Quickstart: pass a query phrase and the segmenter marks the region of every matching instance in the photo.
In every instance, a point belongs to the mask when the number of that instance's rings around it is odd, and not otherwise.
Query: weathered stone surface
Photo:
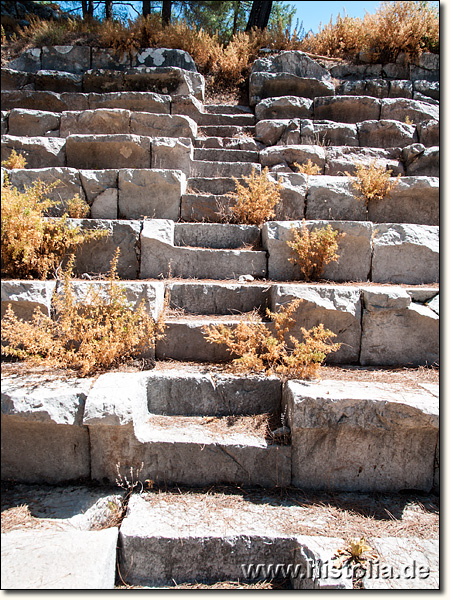
[[[125,75],[123,71],[114,68],[112,69],[88,69],[83,75],[83,91],[86,93],[99,93],[99,94],[124,91],[124,77]],[[136,90],[140,92],[145,90]]]
[[[90,389],[86,402],[83,420],[83,424],[91,427],[91,432],[93,426],[123,426],[132,424],[134,405],[139,404],[145,405],[146,396],[145,373],[104,373],[97,378]]]
[[[421,80],[427,80],[433,82],[438,82],[440,78],[439,70],[430,70],[415,66],[411,64],[410,71],[410,78],[412,81]]]
[[[373,243],[372,278],[373,282],[388,283],[386,282],[417,284],[431,283],[439,281],[439,227],[422,225],[394,224],[378,224],[375,229]]]
[[[382,75],[382,64],[363,64],[341,63],[331,67],[329,70],[331,76],[338,79],[348,78],[348,77],[361,80],[368,78],[380,78]]]
[[[412,86],[412,82],[407,80],[391,80],[390,83],[389,93],[389,97],[394,98],[412,98],[413,89]]]
[[[92,63],[91,65],[92,69],[108,69],[125,70],[131,67],[131,55],[127,52],[122,53],[110,48],[92,48]]]
[[[117,219],[118,215],[118,190],[115,188],[108,188],[96,196],[92,203],[90,215],[92,219]]]
[[[116,550],[118,538],[118,527],[113,527],[97,531],[49,531],[41,530],[35,531],[18,530],[2,534],[2,581],[5,589],[40,590],[44,589],[65,590],[96,589],[114,589],[116,566]]]
[[[108,273],[110,269],[110,264],[117,248],[120,249],[117,272],[118,276],[122,279],[136,279],[139,270],[138,248],[141,225],[140,221],[124,220],[110,221],[106,220],[84,219],[72,219],[73,225],[80,225],[82,229],[96,229],[107,230],[110,235],[99,240],[87,242],[76,252],[75,271],[79,273]]]
[[[255,307],[263,311],[268,305],[269,288],[266,284],[209,283],[180,282],[168,283],[167,289],[170,296],[171,307],[180,309],[192,314],[213,315],[230,315],[251,312]]]
[[[403,147],[411,144],[417,141],[416,125],[411,125],[393,120],[380,120],[378,121],[366,121],[357,125],[360,145],[362,146],[383,148],[394,147]]]
[[[334,85],[330,81],[304,77],[299,77],[293,74],[282,72],[278,73],[262,72],[252,72],[249,81],[249,100],[250,106],[254,106],[266,98],[292,96],[296,96],[313,99],[317,96],[329,96],[334,95],[335,91]]]
[[[413,99],[419,101],[438,107],[439,107],[439,100],[436,100],[419,92],[415,91],[413,93]]]
[[[302,98],[295,96],[286,96],[282,97],[267,98],[258,103],[255,107],[256,120],[279,119],[312,118],[312,111],[313,101],[308,98]]]
[[[368,203],[368,217],[370,221],[378,223],[412,223],[426,225],[439,225],[439,177],[400,177],[388,197]]]
[[[439,108],[426,103],[415,100],[400,98],[387,98],[382,100],[381,105],[381,112],[380,119],[393,119],[399,121],[404,122],[407,116],[414,123],[418,123],[422,121],[432,119],[439,120]]]
[[[409,79],[409,66],[406,64],[400,64],[396,62],[394,63],[390,63],[384,64],[382,68],[383,74],[386,78],[397,80],[405,80]]]
[[[18,318],[26,321],[30,321],[35,308],[39,308],[45,315],[50,316],[52,295],[55,288],[55,281],[38,281],[8,280],[2,279],[1,284],[1,315],[3,316],[9,303]]]
[[[282,186],[280,192],[280,201],[275,208],[275,220],[296,220],[304,217],[305,207],[305,201],[308,185],[308,176],[300,173],[270,173],[269,179],[276,182],[280,182]]]
[[[179,220],[180,214],[181,196],[186,192],[186,177],[182,171],[157,169],[120,169],[118,182],[119,188],[119,213],[122,218],[133,219],[140,218],[145,216],[160,219],[165,219]]]
[[[20,90],[1,90],[1,97],[2,109],[8,109],[19,108],[37,110],[59,112],[66,110],[84,110],[89,108],[87,94],[63,92],[59,94],[54,92],[46,91]]]
[[[61,124],[60,133],[61,137],[67,137],[72,134],[126,134],[130,133],[130,111],[122,109],[98,109],[94,110],[87,110],[82,112],[66,111],[61,114]]]
[[[380,119],[381,101],[375,98],[363,96],[337,96],[333,97],[315,97],[314,102],[314,119],[329,120],[344,123],[356,123],[367,120]],[[389,119],[395,117],[385,117]]]
[[[327,363],[348,364],[357,363],[359,359],[361,334],[361,305],[359,289],[352,287],[315,286],[299,284],[291,285],[273,285],[270,290],[271,310],[276,311],[293,300],[299,298],[303,301],[292,316],[296,321],[287,337],[291,335],[302,341],[301,326],[308,330],[322,323],[327,328],[338,336],[332,341],[342,343],[341,348],[327,357]]]
[[[418,176],[439,177],[440,173],[440,152],[439,147],[434,146],[429,148],[426,148],[410,161],[406,168],[406,174],[409,176]]]
[[[223,215],[230,215],[229,207],[231,206],[232,202],[229,196],[223,195],[199,194],[191,194],[187,193],[182,196],[181,203],[181,220],[191,222],[202,222],[219,223],[223,222]]]
[[[260,152],[260,159],[261,165],[270,167],[283,162],[287,163],[291,167],[295,163],[301,164],[310,160],[322,170],[325,165],[325,148],[315,145],[297,145],[295,146],[279,146],[267,148]]]
[[[403,385],[326,381],[315,383],[291,381],[285,385],[283,400],[288,409],[292,439],[293,459],[292,466],[293,484],[304,489],[321,489],[351,491],[398,491],[404,489],[417,489],[429,491],[432,487],[434,455],[438,437],[438,402],[430,393],[412,389],[406,391]]]
[[[204,76],[196,72],[188,71],[175,67],[138,67],[129,70],[124,74],[123,81],[123,88],[115,89],[111,89],[108,91],[119,91],[122,89],[132,91],[148,91],[165,94],[176,95],[192,95],[203,102],[204,98],[205,84]],[[90,89],[89,91],[104,91],[102,90]],[[96,77],[94,72],[91,77]]]
[[[8,123],[10,135],[19,136],[46,136],[46,135],[58,137],[60,124],[60,114],[58,113],[40,111],[36,110],[16,109],[12,109],[9,114]]]
[[[1,161],[8,159],[13,149],[24,156],[27,162],[26,167],[32,169],[38,169],[44,167],[64,167],[66,162],[65,140],[58,137],[29,137],[27,138],[18,136],[4,135],[2,138]]]
[[[439,294],[437,294],[432,300],[427,303],[427,306],[432,310],[439,316]]]
[[[150,138],[145,136],[119,134],[111,135],[91,135],[73,134],[66,138],[67,165],[81,169],[140,168],[150,168]]]
[[[439,362],[439,316],[431,308],[411,301],[410,296],[403,290],[393,290],[389,288],[372,288],[363,290],[364,312],[363,310],[361,349],[360,363],[364,365],[406,365],[410,366],[425,365],[431,365]]]
[[[367,220],[367,213],[364,202],[355,198],[355,191],[349,177],[341,176],[309,176],[308,183],[306,219],[323,219],[338,220],[363,221]]]
[[[135,112],[131,113],[130,130],[131,134],[146,135],[156,137],[160,136],[172,138],[195,138],[197,135],[197,125],[195,121],[187,116],[175,115],[159,115],[142,112]]]
[[[336,94],[340,95],[363,96],[370,96],[378,98],[383,98],[389,96],[389,82],[382,79],[370,79],[366,80],[343,80],[336,88]]]
[[[423,95],[439,101],[440,97],[440,89],[439,82],[432,82],[424,80],[418,80],[414,82],[414,91],[419,92]]]
[[[1,134],[2,136],[8,134],[8,127],[9,113],[6,111],[1,111]]]
[[[82,185],[88,202],[91,206],[97,196],[109,189],[118,187],[118,170],[114,169],[106,170],[79,170]]]
[[[59,71],[41,70],[35,74],[35,89],[38,90],[59,92],[82,92],[82,76],[83,75]]]
[[[54,201],[61,202],[60,206],[54,207],[51,214],[60,214],[64,211],[67,200],[72,199],[77,193],[83,200],[85,196],[81,182],[80,176],[77,170],[65,167],[49,167],[38,169],[16,169],[8,171],[8,177],[12,186],[16,187],[19,191],[23,191],[27,188],[29,188],[38,180],[43,182],[47,185],[51,185],[60,182],[51,189],[44,195]]]
[[[1,90],[22,90],[23,88],[28,89],[34,89],[34,83],[35,77],[26,72],[18,71],[13,69],[2,67],[1,72]]]
[[[332,228],[346,234],[339,244],[338,252],[340,256],[339,261],[330,263],[325,267],[323,278],[335,281],[367,281],[371,263],[371,251],[372,223],[367,223],[347,221],[306,221],[305,223],[308,229],[324,227],[331,223]],[[286,242],[292,239],[291,227],[302,227],[302,221],[293,222],[273,222],[265,223],[262,230],[262,242],[269,254],[268,264],[269,278],[276,280],[301,280],[300,268],[287,260],[295,255]]]
[[[326,147],[326,155],[325,174],[332,176],[343,175],[348,172],[351,175],[356,175],[356,165],[361,164],[367,167],[375,161],[379,165],[384,166],[386,170],[391,170],[393,175],[404,174],[404,169],[403,165],[400,161],[401,155],[401,150],[396,148],[389,149],[346,146]]]
[[[228,249],[241,248],[247,246],[260,246],[260,230],[257,226],[237,224],[183,223],[176,223],[174,229],[174,246],[185,246],[222,249]]]
[[[331,81],[330,72],[303,52],[299,51],[285,51],[273,56],[257,59],[252,66],[252,73],[260,72],[273,73],[290,73],[300,77],[315,78],[319,80]]]
[[[8,68],[22,71],[35,73],[41,69],[41,48],[30,48],[21,52],[20,56],[8,62]]]
[[[401,538],[397,537],[371,538],[371,545],[379,558],[377,560],[377,566],[367,571],[363,581],[364,589],[373,590],[401,590],[411,589],[422,590],[439,590],[439,584],[439,541],[419,538]],[[388,576],[379,576],[380,572]]]
[[[56,45],[51,47],[43,47],[41,57],[42,70],[53,70],[66,71],[72,73],[83,73],[90,68],[90,47],[84,46],[60,46]]]
[[[315,121],[313,124],[313,135],[311,136],[306,132],[305,121],[302,121],[302,144],[314,143],[318,143],[325,146],[328,145],[359,146],[357,126],[352,124],[336,123],[329,121]]]
[[[177,67],[184,70],[196,72],[197,70],[195,63],[191,56],[185,51],[181,50],[164,48],[142,48],[132,59],[132,66],[135,67],[143,66],[150,67]]]
[[[440,66],[440,58],[439,54],[432,53],[428,52],[423,52],[418,58],[417,65],[422,68],[430,70],[439,70]]]
[[[89,104],[89,109],[111,108],[126,109],[132,111],[141,111],[151,113],[166,114],[170,114],[170,96],[149,92],[118,91],[120,92],[101,93],[103,94],[94,93],[86,94]]]
[[[190,176],[193,159],[194,150],[191,138],[177,138],[164,137],[160,138],[153,138],[151,142],[151,169],[174,169],[182,171],[188,177]]]
[[[292,123],[292,120],[287,120],[275,119],[273,120],[262,120],[257,122],[255,132],[257,141],[259,140],[268,146],[274,145],[278,142],[288,126]],[[299,139],[300,137],[300,129],[299,131]]]

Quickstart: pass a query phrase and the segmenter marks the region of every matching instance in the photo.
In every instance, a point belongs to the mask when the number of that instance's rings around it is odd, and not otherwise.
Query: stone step
[[[236,191],[236,183],[232,177],[190,177],[187,182],[189,193],[193,193],[217,195],[223,195]],[[242,184],[245,181],[236,177]]]
[[[226,138],[230,137],[241,138],[247,138],[245,137],[253,138],[255,133],[255,126],[220,125],[202,125],[199,129],[199,135],[203,135],[205,137],[222,137]]]
[[[223,115],[227,114],[232,115],[232,114],[239,115],[253,115],[252,111],[249,106],[236,105],[218,104],[220,105],[212,104],[205,104],[203,108],[204,112],[210,114],[219,114]]]
[[[219,149],[242,150],[258,151],[264,147],[263,144],[250,137],[231,138],[213,137],[203,137],[194,139],[194,148],[214,148]]]
[[[174,230],[174,246],[185,246],[203,248],[220,249],[261,248],[261,231],[259,227],[252,225],[230,224],[188,223],[175,223]]]
[[[217,127],[224,126],[255,126],[255,118],[253,114],[228,114],[206,113],[199,113],[194,118],[200,127],[211,126]]]
[[[248,151],[250,150],[211,148],[194,148],[194,160],[216,162],[214,161],[229,162],[243,162],[257,163],[259,160],[259,153],[256,151]]]
[[[250,176],[254,170],[257,174],[261,172],[261,166],[259,163],[243,162],[224,162],[216,161],[194,160],[191,166],[191,177],[198,178],[212,178],[237,177]]]
[[[181,219],[185,221],[197,222],[224,223],[229,216],[229,207],[232,200],[229,195],[197,194],[189,193],[191,194],[184,194],[181,199]]]

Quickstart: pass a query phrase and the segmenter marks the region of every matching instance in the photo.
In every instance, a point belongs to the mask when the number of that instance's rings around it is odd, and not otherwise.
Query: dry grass
[[[22,169],[26,167],[27,162],[25,158],[22,154],[18,153],[13,148],[8,158],[1,162],[1,166],[7,169]]]
[[[391,178],[392,170],[387,170],[383,165],[378,165],[376,159],[367,166],[360,164],[356,165],[356,176],[352,176],[348,171],[344,173],[352,179],[352,185],[356,192],[356,197],[363,200],[367,209],[370,202],[382,200],[383,198],[388,197],[393,188],[399,183],[400,173],[395,178]]]
[[[54,524],[49,520],[37,518],[32,516],[30,511],[28,505],[24,504],[19,506],[13,507],[2,511],[1,516],[1,533],[7,533],[11,531],[18,530],[47,529],[53,528]]]
[[[275,183],[268,178],[268,166],[259,175],[253,168],[251,176],[242,176],[242,178],[246,184],[242,184],[237,178],[233,177],[236,187],[236,192],[229,195],[231,200],[230,207],[231,220],[236,223],[261,225],[268,220],[275,218],[275,213],[274,209],[281,199],[280,195],[282,187],[280,182]]]

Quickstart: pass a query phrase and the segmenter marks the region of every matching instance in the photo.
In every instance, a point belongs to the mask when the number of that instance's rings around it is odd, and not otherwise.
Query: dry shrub
[[[424,51],[439,52],[439,10],[427,2],[409,1],[396,1],[394,2],[382,2],[374,14],[366,14],[363,19],[337,15],[336,24],[330,20],[329,24],[319,28],[319,32],[315,34],[310,34],[302,40],[300,49],[318,54],[332,57],[349,58],[355,58],[361,50],[369,53],[371,62],[394,62],[400,52],[405,52],[409,58],[416,57]]]
[[[267,325],[261,322],[256,312],[251,315],[248,321],[241,321],[234,327],[222,325],[212,326],[203,328],[207,342],[225,345],[233,358],[231,365],[233,371],[239,373],[264,372],[268,375],[277,374],[285,379],[291,378],[310,379],[318,376],[320,365],[325,361],[327,354],[338,350],[341,344],[337,343],[330,343],[331,338],[336,337],[334,333],[320,325],[309,330],[302,328],[303,342],[289,335],[290,348],[286,341],[286,337],[295,322],[292,315],[303,301],[298,299],[282,307],[278,313],[267,310],[267,315],[273,320],[275,331],[274,336]]]
[[[373,160],[368,167],[361,163],[356,166],[356,178],[347,172],[344,173],[352,179],[353,188],[357,191],[357,197],[365,202],[366,209],[370,201],[381,200],[389,195],[390,191],[398,184],[400,173],[395,178],[391,178],[392,170],[388,170],[382,165],[377,166],[377,161]]]
[[[310,231],[303,220],[302,228],[297,228],[292,226],[293,241],[286,241],[287,245],[295,252],[295,256],[287,260],[298,265],[303,276],[306,281],[317,280],[321,277],[325,266],[331,262],[338,260],[339,256],[337,253],[338,247],[338,242],[346,235],[332,229],[331,225],[321,228],[315,228]]]
[[[268,168],[266,167],[261,174],[256,174],[254,167],[250,176],[243,176],[246,185],[241,184],[237,179],[233,177],[236,185],[236,191],[232,196],[234,203],[230,209],[233,221],[239,223],[260,225],[266,221],[275,218],[275,213],[274,208],[280,200],[281,183],[270,181],[268,177]]]
[[[55,271],[67,254],[86,241],[98,239],[109,234],[101,231],[81,231],[80,226],[74,226],[68,221],[70,214],[79,215],[86,207],[84,201],[76,197],[68,203],[68,211],[61,218],[48,218],[44,216],[52,208],[60,203],[46,197],[50,188],[54,187],[59,182],[49,185],[37,180],[30,188],[21,193],[7,183],[2,190],[1,235],[2,271],[8,276],[28,279],[32,278],[45,279]]]
[[[1,166],[9,170],[14,169],[20,169],[25,168],[27,162],[25,158],[22,154],[16,152],[15,149],[12,149],[11,153],[7,159],[1,162]]]
[[[296,167],[299,173],[302,173],[308,175],[308,176],[313,175],[317,175],[321,173],[321,168],[316,164],[311,161],[311,159],[308,159],[308,161],[301,164],[300,164],[296,162],[294,163],[294,167]]]
[[[76,369],[81,377],[89,376],[97,372],[112,368],[124,363],[152,347],[157,339],[161,338],[165,323],[162,317],[156,324],[146,310],[144,300],[134,311],[127,301],[125,289],[119,284],[116,271],[119,252],[118,249],[111,263],[111,269],[106,288],[106,299],[102,294],[100,289],[90,285],[88,294],[83,304],[77,303],[72,283],[73,255],[63,273],[63,293],[54,297],[55,319],[45,316],[38,307],[33,314],[32,321],[28,322],[18,319],[9,305],[2,322],[2,339],[7,343],[2,349],[3,353],[34,364]]]

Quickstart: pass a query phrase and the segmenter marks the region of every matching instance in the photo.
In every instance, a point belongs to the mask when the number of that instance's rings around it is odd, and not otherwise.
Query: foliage
[[[234,327],[222,325],[205,327],[204,331],[207,342],[225,345],[233,358],[231,365],[232,370],[239,373],[264,372],[268,375],[277,374],[284,378],[294,378],[309,379],[317,376],[321,365],[328,354],[339,349],[340,343],[329,343],[336,335],[321,324],[308,331],[302,327],[303,342],[289,335],[289,341],[293,345],[289,348],[285,338],[296,321],[292,316],[302,301],[298,299],[282,307],[278,313],[267,310],[267,315],[274,321],[275,335],[268,326],[259,320],[257,313],[252,313],[248,321],[241,321]]]
[[[268,179],[268,168],[266,167],[261,174],[256,174],[254,168],[250,176],[243,176],[246,185],[241,184],[237,179],[233,177],[236,185],[236,191],[232,196],[235,202],[231,207],[232,220],[238,223],[260,225],[266,221],[275,218],[274,208],[280,200],[281,182],[276,183]]]
[[[321,170],[319,166],[311,161],[311,159],[308,159],[308,161],[301,164],[295,162],[294,165],[298,170],[299,173],[302,173],[308,175],[308,176],[313,175],[317,175],[321,173]]]
[[[315,34],[310,33],[303,39],[300,49],[322,55],[345,58],[355,58],[361,50],[370,55],[370,61],[374,63],[395,61],[400,52],[405,52],[408,57],[418,56],[424,51],[439,52],[439,10],[428,2],[410,1],[404,1],[382,2],[374,14],[366,14],[363,19],[338,15],[335,23],[330,20],[329,24],[319,28],[319,32]]]
[[[339,240],[343,238],[345,234],[332,229],[330,224],[325,228],[315,228],[310,231],[303,220],[302,228],[297,228],[292,226],[293,241],[286,241],[287,245],[295,251],[295,256],[287,260],[298,265],[303,276],[306,281],[317,280],[321,277],[325,266],[331,262],[338,260],[339,256],[337,253]]]
[[[108,232],[94,231],[81,231],[80,226],[74,226],[68,220],[71,214],[79,215],[86,208],[86,204],[80,198],[76,197],[70,201],[68,210],[61,218],[49,218],[45,217],[50,208],[60,203],[45,196],[58,182],[49,186],[38,180],[33,186],[21,193],[7,183],[2,190],[1,235],[2,271],[8,276],[28,279],[33,278],[45,279],[57,269],[67,254],[86,241],[98,239],[105,236]]]
[[[386,170],[384,166],[380,165],[378,166],[376,160],[373,160],[368,167],[361,163],[356,166],[356,178],[346,171],[346,173],[352,180],[353,187],[357,192],[359,197],[363,199],[367,209],[369,201],[381,200],[389,195],[390,191],[397,185],[400,175],[399,173],[396,178],[391,179],[392,170]]]
[[[368,560],[368,558],[376,559],[379,557],[373,552],[373,548],[367,544],[365,538],[361,537],[360,539],[351,539],[348,543],[346,547],[338,549],[335,556],[333,557],[336,561],[337,568],[341,568],[342,566],[356,563],[363,564]]]
[[[13,148],[8,158],[1,162],[1,166],[7,169],[20,169],[25,168],[27,162],[25,158],[21,153],[17,153]]]
[[[101,289],[90,286],[85,303],[77,303],[73,287],[72,276],[74,257],[70,258],[67,268],[63,272],[63,293],[55,295],[53,301],[56,317],[53,319],[43,314],[39,308],[35,310],[31,322],[25,322],[16,318],[10,304],[2,321],[2,337],[8,344],[2,349],[5,354],[36,364],[76,369],[82,377],[89,376],[98,371],[109,369],[127,362],[134,356],[147,350],[161,337],[164,327],[163,318],[156,324],[146,310],[144,301],[134,310],[127,301],[125,289],[119,284],[116,272],[119,253],[118,249],[111,263],[111,269],[106,289],[106,298],[101,294]]]

